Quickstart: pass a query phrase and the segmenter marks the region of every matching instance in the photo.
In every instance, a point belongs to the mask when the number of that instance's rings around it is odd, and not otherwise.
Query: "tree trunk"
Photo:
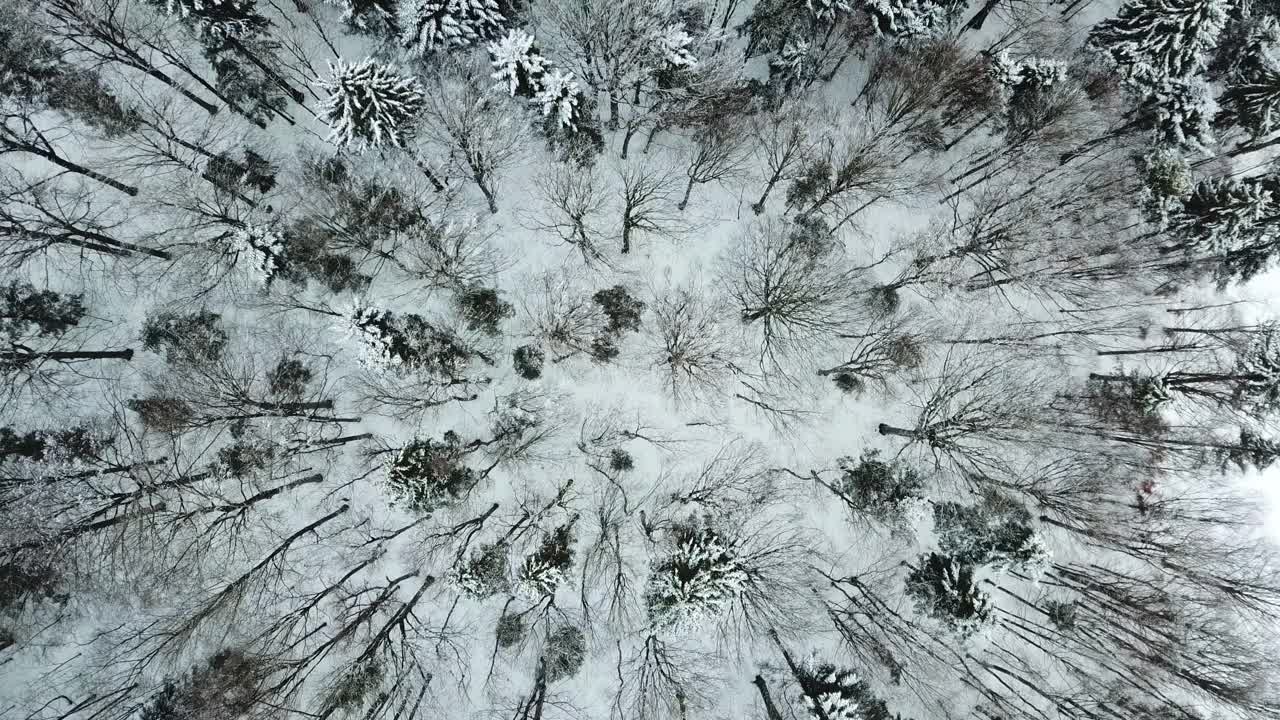
[[[684,211],[688,203],[694,183],[694,180],[691,176],[685,188],[682,199],[678,205],[678,210]]]
[[[52,351],[27,353],[10,351],[0,352],[0,359],[7,360],[24,360],[38,358],[59,361],[91,360],[100,359],[119,359],[131,362],[134,352],[131,348],[121,350],[93,351]]]
[[[17,148],[43,158],[48,161],[71,172],[87,177],[130,196],[137,196],[139,191],[136,187],[125,184],[88,168],[70,161],[50,151],[41,150],[33,145],[28,144]]]
[[[411,156],[420,170],[429,181],[436,192],[441,192],[445,189],[442,183],[436,177],[422,158],[415,154],[411,153]]]
[[[624,215],[622,231],[622,243],[621,254],[628,254],[631,249],[630,236],[631,238],[632,227],[630,221],[629,213]]]
[[[877,431],[880,435],[887,436],[894,436],[905,437],[914,440],[918,439],[919,435],[916,431],[897,427],[882,423],[877,426]]]
[[[1133,355],[1150,354],[1167,353],[1198,349],[1202,349],[1204,347],[1193,345],[1191,346],[1164,346],[1151,348],[1128,350],[1119,350],[1099,351],[1095,354],[1099,356],[1112,356]]]
[[[763,212],[764,206],[766,201],[779,179],[781,173],[780,172],[774,172],[766,184],[763,192],[758,201],[754,203],[750,206],[754,214],[759,215]]]
[[[752,682],[758,689],[765,707],[768,720],[783,720],[783,719],[772,699],[769,691],[767,685],[761,675],[757,674]]]

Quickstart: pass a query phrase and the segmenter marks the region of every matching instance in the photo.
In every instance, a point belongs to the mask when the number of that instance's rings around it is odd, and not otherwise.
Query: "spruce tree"
[[[321,118],[331,129],[329,140],[340,147],[368,148],[393,147],[402,148],[413,137],[423,101],[421,84],[414,78],[401,75],[392,67],[367,58],[353,65],[340,60],[330,64],[331,79],[320,84],[329,93],[322,107]]]
[[[1090,31],[1088,44],[1114,62],[1126,78],[1142,86],[1152,86],[1168,80],[1192,76],[1205,67],[1208,53],[1213,49],[1227,20],[1232,4],[1231,0],[1132,0],[1122,5],[1117,16],[1099,23]]]
[[[427,55],[437,51],[478,44],[498,37],[507,21],[497,0],[399,0],[396,20],[402,43],[417,55]]]
[[[952,628],[962,637],[970,635],[992,620],[994,608],[989,594],[981,590],[975,576],[976,567],[939,553],[932,553],[920,559],[918,567],[913,568],[906,578],[907,593],[914,598],[918,612],[935,619]]]

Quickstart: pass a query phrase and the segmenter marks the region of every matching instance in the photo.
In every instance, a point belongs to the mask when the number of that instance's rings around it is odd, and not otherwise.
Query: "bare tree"
[[[786,355],[800,348],[811,351],[815,343],[829,342],[856,318],[858,309],[855,298],[860,271],[848,266],[840,251],[823,234],[804,224],[795,224],[776,219],[755,220],[724,261],[723,281],[744,325],[759,329],[759,359],[776,367]]]
[[[713,401],[724,394],[732,372],[733,346],[722,323],[723,314],[694,287],[675,287],[659,294],[651,304],[652,320],[650,341],[652,362],[667,393],[678,402]]]
[[[427,79],[420,135],[447,151],[451,168],[473,180],[485,199],[491,214],[498,211],[497,199],[498,185],[504,173],[519,160],[525,134],[519,122],[500,107],[500,97],[490,92],[490,84],[479,79],[485,75],[476,69],[449,65],[442,67]]]
[[[683,211],[687,206],[694,185],[712,182],[724,183],[735,179],[744,173],[748,149],[746,145],[747,139],[742,129],[730,121],[721,121],[700,129],[695,140],[695,147],[685,171],[688,180],[681,199],[677,204],[677,209]]]
[[[778,183],[788,183],[798,175],[814,146],[812,107],[796,104],[788,104],[782,108],[758,112],[749,119],[750,141],[756,161],[766,170],[765,185],[760,197],[751,207],[753,212],[758,215],[762,213],[769,195]]]
[[[686,227],[672,207],[679,209],[675,202],[674,187],[676,180],[672,172],[641,164],[631,164],[619,168],[618,173],[622,194],[621,198],[622,212],[621,225],[622,253],[629,253],[632,246],[632,239],[636,233],[645,233],[668,237],[677,237]]]
[[[537,178],[537,186],[543,200],[544,208],[542,216],[532,224],[533,229],[554,233],[564,242],[577,248],[587,262],[608,264],[602,248],[604,232],[601,228],[606,202],[602,189],[602,178],[594,165],[587,168],[580,168],[565,164],[559,164]],[[628,251],[626,230],[624,230],[624,252]]]

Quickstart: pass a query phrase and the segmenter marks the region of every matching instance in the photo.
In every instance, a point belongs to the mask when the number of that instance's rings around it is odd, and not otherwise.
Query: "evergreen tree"
[[[1154,145],[1180,147],[1204,152],[1213,142],[1211,124],[1218,109],[1207,85],[1199,80],[1168,80],[1154,87],[1144,100],[1141,110],[1146,116],[1150,124]]]
[[[592,297],[593,301],[600,307],[608,321],[607,330],[612,333],[619,335],[627,331],[634,332],[639,330],[641,325],[641,317],[646,307],[644,302],[632,296],[625,286],[617,285],[610,288],[599,290]]]
[[[375,62],[372,58],[367,58],[351,65],[342,61],[330,65],[331,78],[322,84],[329,94],[322,108],[321,119],[332,129],[328,139],[340,147],[375,148],[389,146],[401,148],[412,138],[422,105],[422,86],[416,79],[400,75],[391,66]]]
[[[1199,181],[1177,210],[1168,216],[1167,226],[1181,249],[1196,255],[1224,256],[1231,252],[1266,242],[1273,232],[1271,218],[1275,216],[1278,208],[1272,192],[1264,183],[1248,178],[1223,177]]]
[[[923,505],[924,478],[914,469],[901,461],[881,459],[879,451],[871,450],[863,453],[857,461],[850,457],[841,458],[839,462],[842,474],[837,484],[838,491],[851,509],[865,513],[880,520],[898,523],[911,523]]]
[[[696,519],[674,525],[671,532],[674,551],[653,561],[645,595],[650,620],[654,627],[687,633],[703,622],[716,618],[741,594],[748,577],[747,569],[738,562],[734,542],[709,526],[707,522],[699,523]]]
[[[266,287],[278,276],[285,272],[286,267],[285,252],[285,243],[278,234],[267,228],[247,224],[236,228],[230,235],[230,249],[235,267],[250,278],[258,287]]]
[[[152,0],[156,2],[163,2],[168,12],[177,15],[194,28],[203,36],[211,36],[217,38],[232,38],[251,35],[262,31],[269,25],[269,21],[257,12],[257,0]]]
[[[457,435],[451,431],[445,433],[441,440],[419,439],[401,448],[387,465],[386,482],[394,498],[411,511],[425,514],[464,498],[479,481],[479,475],[463,462],[467,452]]]
[[[888,710],[884,702],[875,696],[865,681],[861,680],[853,670],[842,668],[830,663],[820,662],[812,657],[796,667],[795,677],[800,687],[801,699],[810,720],[898,720]]]
[[[1280,442],[1263,437],[1248,429],[1240,429],[1238,444],[1219,449],[1218,453],[1223,465],[1233,464],[1243,471],[1252,468],[1258,471],[1262,471],[1267,469],[1280,459]]]
[[[164,352],[168,363],[216,362],[220,360],[229,340],[220,315],[211,311],[202,309],[194,312],[163,310],[150,314],[144,322],[142,330],[142,342],[145,349],[155,352]]]
[[[455,335],[433,325],[417,314],[398,315],[387,310],[357,304],[348,311],[340,328],[353,338],[360,349],[363,362],[374,368],[401,368],[409,370],[422,370],[450,378],[456,377],[471,359],[473,353]]]
[[[518,571],[517,584],[520,591],[531,599],[536,600],[546,597],[554,597],[556,591],[564,582],[573,568],[572,525],[567,525],[556,528],[552,533],[545,536],[535,552],[525,557]]]
[[[1262,17],[1250,30],[1243,47],[1233,49],[1231,66],[1226,75],[1226,89],[1219,101],[1222,109],[1217,119],[1220,124],[1238,124],[1254,138],[1260,138],[1280,129],[1280,57],[1280,18]]]
[[[541,377],[545,359],[545,352],[536,345],[523,345],[516,348],[513,352],[513,366],[519,376],[528,380],[535,380]]]
[[[473,45],[498,37],[507,21],[497,0],[399,0],[396,22],[401,34],[400,38],[404,45],[419,55],[427,55],[436,51]]]
[[[1117,65],[1126,78],[1142,86],[1154,86],[1171,79],[1191,77],[1205,67],[1208,52],[1213,49],[1226,22],[1232,5],[1231,0],[1131,0],[1120,7],[1117,17],[1099,23],[1090,31],[1088,44],[1105,55]]]
[[[582,93],[572,74],[554,70],[543,76],[541,88],[534,97],[534,102],[540,106],[542,115],[557,127],[571,130],[576,129],[582,102]]]
[[[1042,539],[1032,523],[1031,514],[1024,506],[1012,499],[994,492],[985,492],[980,504],[966,506],[952,501],[936,502],[933,506],[934,530],[941,550],[956,562],[964,565],[1026,568],[1046,562],[1047,553]]]
[[[580,629],[572,625],[559,625],[548,636],[543,649],[542,657],[546,672],[546,679],[549,683],[570,678],[577,674],[586,659],[587,649],[585,637]]]
[[[455,298],[455,305],[469,330],[482,332],[489,335],[501,335],[501,323],[515,315],[515,309],[510,303],[502,299],[498,291],[492,288],[472,287],[461,291]]]
[[[939,2],[935,0],[865,0],[876,34],[906,40],[918,40],[938,37],[945,34],[954,21],[956,11],[961,7],[961,3],[947,2]]]
[[[542,79],[550,64],[535,46],[533,36],[519,29],[512,29],[499,40],[489,43],[487,47],[494,70],[491,76],[505,85],[509,95],[515,97],[534,98],[543,86]]]
[[[82,295],[60,293],[48,290],[37,290],[31,283],[11,282],[0,287],[0,336],[11,345],[20,345],[33,338],[55,338],[63,335],[78,325],[86,313]]]
[[[469,558],[461,561],[451,570],[449,579],[464,593],[476,599],[482,599],[506,592],[510,589],[507,564],[507,546],[500,542],[492,544],[481,545]]]
[[[920,559],[919,566],[912,569],[906,579],[906,591],[914,598],[918,612],[942,622],[953,628],[963,637],[975,632],[993,619],[993,606],[989,594],[981,590],[975,578],[975,566],[965,564],[945,555],[931,553]]]

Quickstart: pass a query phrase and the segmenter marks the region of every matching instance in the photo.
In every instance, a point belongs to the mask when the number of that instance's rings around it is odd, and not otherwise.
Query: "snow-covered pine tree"
[[[1087,44],[1113,61],[1127,79],[1141,86],[1154,86],[1171,79],[1190,77],[1205,67],[1208,53],[1215,46],[1233,5],[1234,0],[1132,0],[1121,7],[1117,16],[1099,23],[1090,32]]]
[[[994,492],[985,492],[979,504],[965,505],[950,501],[935,502],[933,506],[934,530],[940,549],[958,563],[977,566],[988,565],[998,568],[1013,567],[1023,570],[1044,564],[1049,556],[1042,537],[1033,524],[1030,512],[1016,500]]]
[[[963,638],[974,633],[993,618],[993,606],[989,594],[981,590],[975,578],[975,567],[958,562],[952,558],[938,553],[930,553],[919,560],[918,566],[912,569],[906,579],[906,591],[915,601],[918,612],[942,622],[952,628]]]
[[[748,579],[747,569],[738,561],[734,542],[711,527],[707,521],[692,520],[677,524],[670,530],[674,549],[670,553],[653,561],[645,596],[651,624],[657,628],[684,634],[720,614],[740,596]]]
[[[1193,191],[1183,201],[1180,208],[1169,215],[1167,226],[1179,243],[1179,247],[1191,254],[1220,256],[1258,243],[1274,232],[1264,220],[1277,214],[1276,198],[1263,184],[1247,178],[1222,177],[1203,180],[1197,183]]]
[[[1280,459],[1280,442],[1263,437],[1251,430],[1241,428],[1237,445],[1218,448],[1218,456],[1223,465],[1234,465],[1242,471],[1252,469],[1259,471],[1266,470]]]
[[[466,451],[456,434],[449,430],[439,441],[427,438],[414,440],[397,451],[386,466],[386,483],[392,495],[410,511],[425,514],[462,499],[479,481],[479,475],[464,463]]]
[[[46,463],[75,464],[94,459],[103,449],[111,444],[111,438],[102,434],[99,430],[86,426],[55,429],[50,428],[28,431],[16,431],[10,427],[0,427],[0,463],[21,458],[29,462]]]
[[[194,311],[161,310],[148,315],[144,322],[142,330],[142,342],[145,349],[155,352],[163,352],[168,363],[216,362],[221,358],[229,340],[220,315],[206,309]]]
[[[507,20],[496,0],[399,0],[396,23],[400,30],[402,43],[417,55],[427,55],[438,50],[474,45],[498,37]]]
[[[396,0],[323,0],[328,4],[342,8],[344,21],[353,28],[362,32],[381,32],[393,29],[396,12]]]
[[[1191,194],[1194,188],[1190,166],[1181,153],[1171,148],[1156,148],[1136,160],[1143,187],[1140,203],[1152,221],[1162,226],[1167,223],[1170,215],[1181,207],[1183,198]]]
[[[917,40],[937,37],[945,33],[954,19],[954,5],[930,0],[865,0],[865,5],[871,17],[873,27],[875,34],[906,40]]]
[[[558,127],[571,130],[575,129],[582,94],[572,74],[554,70],[544,75],[541,89],[537,92],[534,101],[541,106],[543,116],[555,119]]]
[[[864,705],[870,693],[855,671],[825,662],[819,662],[816,657],[811,657],[796,666],[796,679],[800,687],[801,701],[810,720],[870,720]]]
[[[254,283],[260,287],[266,287],[279,275],[285,271],[285,243],[278,234],[267,228],[247,224],[236,228],[230,235],[230,249],[235,267],[251,278]]]
[[[28,282],[12,282],[0,287],[0,340],[13,345],[21,344],[32,338],[48,338],[61,336],[79,324],[86,314],[82,295],[56,292],[49,290],[38,290]]]
[[[692,51],[693,38],[686,31],[682,23],[674,23],[664,26],[654,38],[654,48],[657,55],[666,65],[676,68],[691,68],[697,64],[697,60]]]
[[[319,84],[330,93],[322,106],[321,119],[332,129],[328,139],[340,147],[373,148],[386,146],[401,147],[413,136],[423,100],[423,88],[416,78],[402,75],[393,67],[367,58],[352,65],[340,60],[330,64],[331,78]]]
[[[543,87],[542,79],[550,64],[535,46],[535,37],[516,27],[499,40],[489,43],[487,47],[492,65],[495,69],[491,76],[505,85],[509,95],[530,98],[534,98]]]
[[[1280,401],[1280,331],[1272,329],[1254,334],[1249,345],[1237,358],[1234,371],[1241,379],[1241,393],[1260,400],[1268,407],[1274,408]]]
[[[578,627],[571,625],[560,625],[549,634],[545,643],[542,655],[548,683],[571,677],[577,673],[585,660],[587,647],[584,634]]]
[[[904,530],[915,525],[920,516],[927,516],[927,501],[924,496],[924,479],[915,469],[898,460],[882,460],[878,451],[865,451],[857,461],[850,457],[840,458],[839,464],[842,474],[836,485],[845,501],[853,511],[866,514],[879,521],[888,523]]]
[[[1255,139],[1260,138],[1280,129],[1280,19],[1270,16],[1257,18],[1255,26],[1250,31],[1243,48],[1238,50],[1226,75],[1226,89],[1219,101],[1222,108],[1217,120],[1221,124],[1238,124]]]
[[[246,36],[262,31],[269,25],[269,21],[257,12],[257,0],[153,0],[164,4],[169,14],[179,16],[203,35],[217,37],[233,37]]]
[[[351,337],[361,351],[361,359],[367,366],[378,369],[397,368],[426,371],[448,378],[454,378],[470,360],[473,354],[455,335],[430,323],[420,316],[410,313],[398,315],[386,309],[372,307],[357,301],[342,315],[343,320],[335,328]]]
[[[1143,101],[1143,109],[1150,119],[1153,142],[1156,146],[1167,145],[1205,152],[1214,141],[1211,125],[1217,110],[1217,106],[1209,88],[1204,82],[1195,79],[1187,80],[1176,79],[1166,81],[1153,88]]]
[[[805,6],[815,19],[829,23],[834,22],[838,16],[852,13],[852,5],[846,0],[805,0]]]
[[[567,524],[556,528],[553,532],[544,537],[535,552],[525,557],[518,571],[516,582],[518,591],[530,600],[537,601],[545,597],[554,597],[556,591],[573,569],[573,542],[572,525]]]
[[[467,559],[459,561],[449,573],[449,580],[464,593],[476,599],[484,599],[500,593],[507,592],[510,588],[507,563],[507,545],[500,543],[482,545]]]

